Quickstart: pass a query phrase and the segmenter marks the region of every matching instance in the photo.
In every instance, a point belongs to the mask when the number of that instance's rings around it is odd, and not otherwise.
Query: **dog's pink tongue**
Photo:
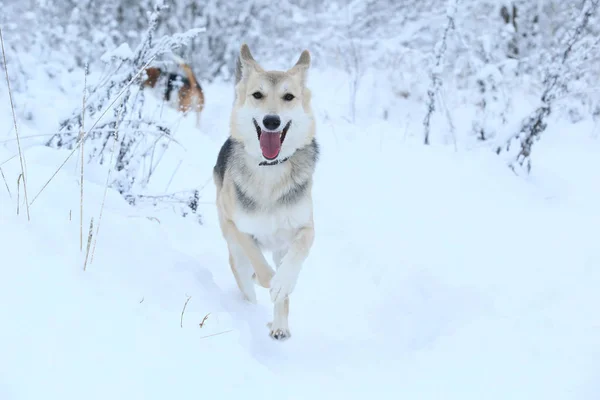
[[[278,155],[280,151],[281,147],[280,132],[268,132],[262,131],[260,138],[260,145],[262,152],[263,156],[268,159],[275,159]]]

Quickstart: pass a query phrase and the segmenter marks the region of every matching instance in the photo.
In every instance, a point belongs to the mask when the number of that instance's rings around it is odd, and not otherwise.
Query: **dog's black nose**
[[[275,130],[280,126],[281,122],[279,116],[275,115],[268,115],[264,117],[263,122],[264,126],[269,130]]]

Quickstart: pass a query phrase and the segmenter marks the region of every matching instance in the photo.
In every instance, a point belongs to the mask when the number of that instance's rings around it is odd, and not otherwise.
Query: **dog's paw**
[[[273,325],[274,324],[270,323],[266,326],[268,326],[270,330],[270,332],[269,336],[274,340],[280,341],[284,341],[290,338],[291,336],[290,329],[281,327],[273,329]]]
[[[268,288],[270,287],[270,283],[275,273],[270,267],[267,271],[268,271],[267,276],[263,277],[260,277],[255,273],[252,274],[252,279],[256,285],[260,286],[264,288]]]
[[[281,341],[285,341],[291,337],[290,331],[287,329],[279,329],[275,330],[271,330],[270,333],[270,337],[275,340]]]
[[[264,280],[261,281],[256,274],[255,272],[252,276],[252,281],[253,279],[254,284],[260,287],[267,288],[267,289],[270,288],[270,282],[273,276],[269,277],[268,281]]]
[[[270,289],[270,295],[273,302],[276,303],[284,301],[293,291],[295,287],[297,280],[297,274],[292,271],[280,268],[275,274],[271,280]]]

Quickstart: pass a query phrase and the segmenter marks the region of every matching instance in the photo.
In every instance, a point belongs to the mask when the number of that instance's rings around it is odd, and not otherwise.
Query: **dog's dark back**
[[[174,73],[169,73],[166,87],[164,96],[166,101],[170,101],[171,92],[174,88],[178,89],[181,87],[185,88],[189,90],[191,86],[189,79],[178,74]],[[175,82],[181,83],[176,86]]]

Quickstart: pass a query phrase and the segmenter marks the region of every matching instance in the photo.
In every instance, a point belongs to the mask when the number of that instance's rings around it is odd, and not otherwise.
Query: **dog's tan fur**
[[[186,113],[191,110],[195,111],[197,120],[196,123],[199,124],[200,113],[201,113],[204,107],[205,100],[203,91],[196,78],[190,66],[186,64],[181,64],[181,67],[184,71],[190,83],[190,87],[185,86],[180,89],[178,94],[179,98],[179,107],[180,111]]]
[[[159,68],[154,67],[150,67],[145,70],[145,71],[147,78],[142,82],[142,86],[144,87],[148,87],[153,88],[155,87],[162,72]]]
[[[243,45],[240,52],[236,90],[236,98],[231,115],[230,126],[230,137],[221,150],[213,176],[216,187],[216,202],[220,226],[228,247],[230,267],[240,290],[248,301],[256,302],[253,280],[261,286],[269,289],[274,305],[274,320],[269,324],[271,337],[282,340],[290,336],[288,324],[289,308],[289,296],[293,290],[302,264],[307,257],[314,241],[314,231],[312,189],[312,176],[318,155],[318,149],[315,139],[315,124],[310,104],[311,94],[305,83],[310,61],[310,54],[305,50],[294,67],[286,71],[265,71],[253,58],[248,47]],[[257,115],[276,114],[289,119],[291,126],[282,143],[281,158],[285,160],[275,165],[266,166],[258,164],[263,160],[252,119]],[[273,251],[273,260],[277,270],[276,274],[265,258],[262,250]],[[256,100],[251,94],[258,90],[265,93],[264,99]],[[292,93],[296,98],[290,102],[282,100],[283,93]]]
[[[196,78],[190,66],[182,62],[181,61],[180,66],[183,70],[190,84],[191,85],[183,85],[178,91],[177,109],[181,112],[185,114],[191,111],[196,112],[196,125],[199,126],[201,112],[204,109],[205,99],[203,91]],[[142,86],[153,88],[155,87],[162,73],[161,69],[154,67],[146,68],[146,74],[147,78],[142,82]]]

